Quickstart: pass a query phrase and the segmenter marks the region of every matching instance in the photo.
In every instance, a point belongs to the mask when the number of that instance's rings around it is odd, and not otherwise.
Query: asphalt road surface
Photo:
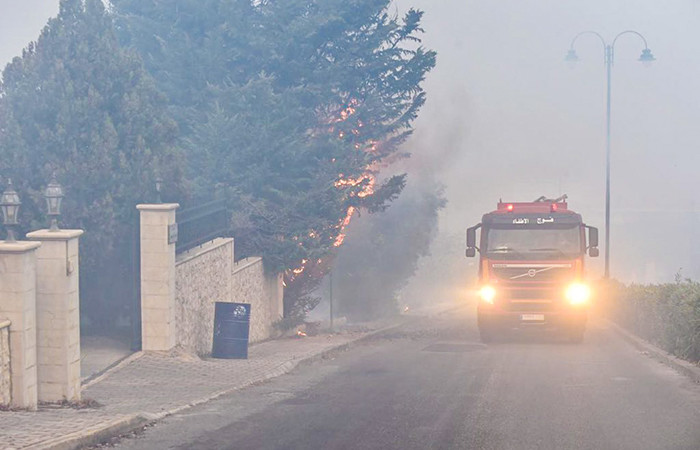
[[[700,449],[700,387],[670,368],[635,350],[600,322],[590,324],[584,344],[575,345],[536,335],[486,346],[479,343],[472,310],[466,309],[424,321],[357,345],[326,360],[308,364],[287,375],[171,417],[137,435],[120,440],[117,449],[575,449]]]

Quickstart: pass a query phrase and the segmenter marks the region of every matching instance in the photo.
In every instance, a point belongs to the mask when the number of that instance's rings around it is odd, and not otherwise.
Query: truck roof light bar
[[[549,199],[543,196],[532,202],[504,202],[500,200],[497,205],[497,210],[501,212],[532,213],[550,213],[568,211],[568,205],[566,201],[567,196],[564,195],[555,199]]]

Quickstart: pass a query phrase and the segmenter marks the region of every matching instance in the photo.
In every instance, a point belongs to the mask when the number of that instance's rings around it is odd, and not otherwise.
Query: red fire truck
[[[592,257],[598,257],[598,229],[584,224],[580,215],[568,209],[565,195],[556,199],[539,198],[533,202],[510,203],[499,201],[496,210],[484,215],[481,222],[467,230],[467,257],[475,257],[477,250],[480,254],[479,275],[479,300],[477,308],[478,325],[482,341],[488,342],[514,329],[544,328],[560,331],[572,342],[579,343],[583,341],[591,292],[584,279],[584,256],[587,252]],[[480,228],[479,246],[476,236]],[[589,232],[586,243],[586,228]]]

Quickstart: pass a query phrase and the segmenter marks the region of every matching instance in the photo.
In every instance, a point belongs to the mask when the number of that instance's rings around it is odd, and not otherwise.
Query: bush
[[[640,285],[634,284],[627,286],[612,281],[606,288],[611,314],[614,320],[640,336],[658,345],[676,356],[695,362],[700,361],[700,283],[678,276],[674,283],[651,285]]]

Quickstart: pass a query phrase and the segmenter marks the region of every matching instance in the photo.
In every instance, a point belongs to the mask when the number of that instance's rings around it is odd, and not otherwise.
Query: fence
[[[218,200],[190,208],[177,211],[176,215],[177,227],[177,234],[176,253],[181,253],[203,244],[219,237],[225,236],[228,227],[229,215],[223,200]]]

